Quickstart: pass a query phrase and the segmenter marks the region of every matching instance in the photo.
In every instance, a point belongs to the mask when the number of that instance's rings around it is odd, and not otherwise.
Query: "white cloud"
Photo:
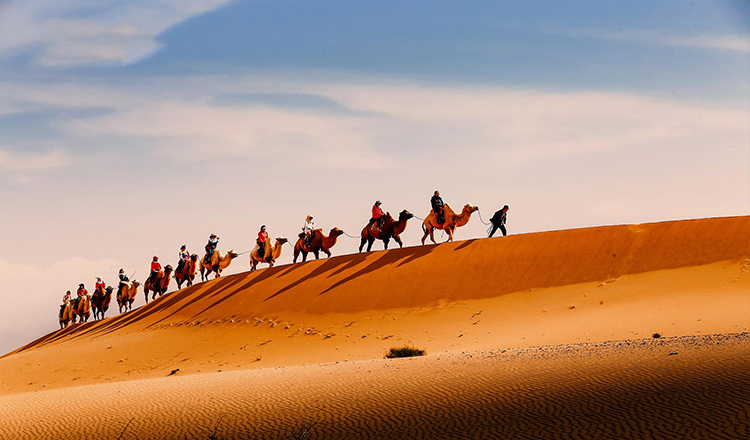
[[[744,52],[750,52],[750,34],[714,34],[692,35],[679,35],[662,31],[645,29],[637,30],[614,30],[575,28],[569,29],[544,30],[544,32],[556,35],[560,35],[577,38],[589,38],[660,45],[729,50]]]
[[[119,2],[107,2],[84,0],[60,0],[53,2],[38,0],[18,0],[6,2],[0,6],[0,57],[14,54],[30,48],[38,50],[35,61],[40,66],[76,66],[94,64],[129,64],[152,54],[161,47],[156,38],[161,33],[173,26],[191,17],[218,8],[229,0],[138,0]]]
[[[42,153],[37,153],[17,151],[0,150],[0,170],[13,171],[27,171],[44,170],[62,167],[69,165],[72,161],[72,157],[67,151],[60,149],[55,149],[50,151]]]
[[[60,128],[75,135],[97,139],[118,135],[150,141],[159,153],[187,161],[241,157],[260,157],[277,155],[330,166],[378,168],[392,166],[402,154],[438,154],[459,148],[483,157],[502,157],[504,161],[523,162],[539,157],[612,150],[653,144],[672,145],[682,143],[696,147],[710,136],[730,138],[741,144],[750,131],[747,110],[653,98],[623,93],[520,91],[493,87],[437,86],[418,84],[370,84],[363,86],[315,83],[283,82],[272,86],[267,80],[256,83],[240,78],[233,80],[223,77],[220,87],[213,87],[214,80],[205,77],[200,88],[206,93],[220,94],[226,87],[245,94],[272,90],[324,96],[355,112],[338,114],[254,104],[225,106],[215,105],[211,100],[173,95],[152,97],[146,93],[106,115],[60,122]],[[126,90],[119,90],[121,95],[134,95]]]

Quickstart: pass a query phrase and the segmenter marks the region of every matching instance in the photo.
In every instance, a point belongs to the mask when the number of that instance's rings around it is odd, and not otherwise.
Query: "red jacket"
[[[258,234],[258,239],[256,240],[260,243],[266,243],[268,239],[268,233],[264,231],[260,231]]]
[[[160,271],[162,268],[159,262],[157,261],[152,261],[151,266],[151,271]]]
[[[377,219],[384,215],[384,213],[382,209],[379,206],[375,205],[372,209],[372,217],[375,219]]]
[[[106,283],[102,281],[103,282],[97,282],[95,285],[95,290],[101,289],[103,292],[106,287]]]
[[[79,288],[77,291],[77,295],[78,297],[82,297],[88,294],[87,290],[84,288]]]

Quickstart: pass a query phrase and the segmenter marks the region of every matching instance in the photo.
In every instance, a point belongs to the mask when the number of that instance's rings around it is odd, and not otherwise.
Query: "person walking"
[[[492,226],[490,231],[487,237],[492,237],[497,230],[500,229],[504,237],[508,235],[505,226],[507,218],[507,212],[509,209],[508,205],[504,205],[502,209],[497,211],[489,221],[491,222]]]

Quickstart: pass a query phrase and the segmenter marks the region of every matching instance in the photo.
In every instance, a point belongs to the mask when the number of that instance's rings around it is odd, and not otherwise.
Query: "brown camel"
[[[361,233],[361,243],[358,251],[361,252],[366,242],[368,245],[367,252],[370,252],[373,244],[376,239],[383,240],[385,249],[388,249],[388,245],[391,238],[398,243],[400,247],[404,247],[399,235],[404,232],[408,221],[414,216],[409,211],[403,210],[399,215],[399,220],[395,221],[389,213],[386,213],[382,227],[378,228],[376,223],[364,227]]]
[[[157,272],[153,279],[148,279],[144,284],[144,290],[146,305],[149,301],[149,292],[153,292],[151,300],[154,300],[158,293],[158,296],[162,296],[168,289],[173,269],[172,265],[167,265],[164,269]]]
[[[287,243],[288,239],[284,237],[277,237],[274,246],[266,245],[264,255],[261,259],[258,254],[258,246],[257,244],[250,254],[251,271],[257,270],[256,269],[257,264],[261,263],[268,263],[269,267],[273,267],[276,260],[281,256],[283,245]]]
[[[95,319],[103,319],[105,314],[109,307],[111,300],[113,290],[113,286],[107,286],[105,290],[97,289],[93,295],[91,300],[94,318]]]
[[[302,262],[306,261],[307,254],[311,252],[315,255],[316,259],[320,258],[318,253],[322,250],[329,257],[332,255],[329,249],[335,245],[338,237],[345,232],[335,227],[330,230],[329,236],[325,236],[320,228],[313,231],[313,235],[310,246],[306,245],[304,232],[299,234],[299,238],[294,247],[294,252],[293,263],[296,263],[299,254],[302,253]]]
[[[72,312],[73,306],[72,301],[66,300],[62,306],[61,304],[59,315],[59,321],[61,329],[66,328],[72,319]]]
[[[87,294],[83,296],[78,298],[73,307],[72,312],[72,323],[76,323],[77,317],[81,323],[87,322],[87,321],[91,315],[91,296]]]
[[[190,259],[183,264],[181,270],[175,272],[175,278],[178,285],[178,289],[181,289],[184,282],[187,282],[187,287],[192,286],[196,274],[198,255],[194,253],[191,255]]]
[[[120,294],[117,298],[120,313],[126,312],[132,310],[132,305],[136,297],[137,291],[140,284],[138,281],[134,280],[129,283],[125,282],[121,282],[122,288]]]
[[[445,215],[445,222],[438,225],[436,214],[431,210],[429,214],[425,219],[422,225],[424,235],[421,240],[423,246],[428,235],[433,243],[436,244],[433,233],[435,229],[440,229],[446,231],[448,235],[446,242],[452,242],[455,228],[463,226],[468,223],[472,213],[478,210],[479,208],[470,204],[466,204],[459,215],[447,204],[444,205]]]
[[[205,264],[205,256],[201,261],[200,273],[202,281],[207,280],[211,272],[215,272],[215,278],[218,278],[223,270],[230,265],[232,260],[239,255],[232,250],[228,251],[226,255],[222,256],[220,251],[218,249],[213,252],[210,264]]]

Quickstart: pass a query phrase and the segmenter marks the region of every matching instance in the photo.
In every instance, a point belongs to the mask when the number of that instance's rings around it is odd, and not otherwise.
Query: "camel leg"
[[[448,240],[447,238],[446,243],[449,242],[453,242],[453,228],[449,227],[448,229],[447,227]]]
[[[368,237],[368,243],[367,252],[371,252],[371,249],[375,241],[375,240],[372,236]]]
[[[421,240],[422,245],[426,244],[425,243],[426,238],[431,234],[431,229],[430,229],[423,227],[424,234]]]
[[[388,248],[388,246],[390,239],[387,237],[383,239],[384,243],[384,249],[387,250]]]
[[[302,250],[301,253],[302,251],[302,262],[306,262],[306,260],[308,253],[306,251]]]
[[[366,238],[361,238],[361,242],[359,248],[359,252],[361,253],[364,246],[369,240]],[[368,251],[369,253],[369,249],[368,247]]]
[[[401,249],[403,246],[402,240],[401,240],[399,236],[393,236],[394,241],[396,241],[399,245]]]

